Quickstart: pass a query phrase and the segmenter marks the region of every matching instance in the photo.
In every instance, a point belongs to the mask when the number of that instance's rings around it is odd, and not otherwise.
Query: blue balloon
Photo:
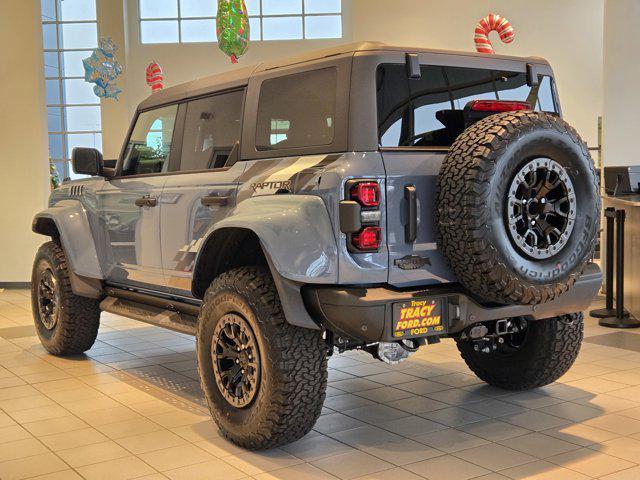
[[[84,78],[86,82],[95,84],[93,90],[96,95],[101,98],[113,98],[117,100],[118,94],[122,92],[114,80],[122,73],[122,65],[115,58],[116,46],[110,38],[101,38],[99,42],[99,47],[94,49],[90,57],[83,59],[83,65],[85,72]]]

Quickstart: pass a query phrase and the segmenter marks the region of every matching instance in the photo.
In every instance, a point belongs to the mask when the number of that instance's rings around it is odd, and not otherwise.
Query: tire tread
[[[519,352],[516,358],[508,356],[501,357],[499,353],[486,354],[474,351],[469,340],[456,340],[462,358],[471,370],[482,380],[491,385],[508,390],[526,390],[543,386],[552,383],[561,377],[571,368],[579,353],[583,335],[584,325],[582,313],[575,313],[547,319],[533,321],[535,325],[529,325],[537,327],[533,333],[539,337],[534,339],[536,348],[530,348],[525,352]]]
[[[263,336],[265,344],[274,346],[268,359],[268,367],[275,370],[278,383],[272,387],[274,392],[260,423],[256,425],[250,435],[241,435],[224,427],[220,413],[204,387],[206,399],[212,415],[226,438],[243,447],[254,450],[268,449],[295,441],[309,432],[320,415],[324,401],[327,382],[327,355],[321,331],[302,328],[289,324],[285,319],[276,288],[268,271],[260,267],[240,267],[222,274],[214,281],[205,294],[201,312],[198,335],[204,324],[202,317],[208,315],[213,298],[224,289],[240,292],[251,303],[257,304],[257,309],[264,315],[255,315],[262,329],[254,334]],[[201,371],[201,381],[205,381]]]
[[[44,347],[51,353],[55,355],[73,355],[80,354],[90,349],[95,342],[99,330],[100,316],[99,301],[92,299],[75,295],[72,290],[67,259],[63,249],[57,242],[51,241],[42,245],[38,251],[34,267],[36,267],[40,259],[45,259],[50,262],[57,274],[61,291],[60,290],[61,311],[53,342],[41,338]],[[36,285],[32,280],[32,299],[34,319],[37,323],[38,314],[36,304]]]

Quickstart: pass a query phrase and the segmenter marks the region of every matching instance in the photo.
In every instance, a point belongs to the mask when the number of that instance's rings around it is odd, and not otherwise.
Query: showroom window
[[[75,177],[69,162],[72,149],[76,146],[92,147],[101,150],[102,145],[100,100],[93,92],[92,85],[84,81],[84,71],[82,59],[90,56],[92,49],[97,48],[98,34],[95,0],[41,0],[47,112],[48,116],[49,152],[62,178]]]
[[[342,38],[342,9],[341,0],[245,0],[250,22],[250,41],[338,38]],[[139,0],[140,37],[141,43],[171,43],[216,42],[216,32],[215,17],[217,13],[217,0]]]

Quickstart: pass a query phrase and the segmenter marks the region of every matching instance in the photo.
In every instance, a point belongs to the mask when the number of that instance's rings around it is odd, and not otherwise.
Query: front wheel
[[[457,345],[462,357],[470,369],[482,380],[491,385],[508,390],[524,390],[540,387],[553,382],[563,376],[573,364],[578,355],[583,335],[583,313],[575,313],[529,322],[524,332],[505,336],[503,343],[498,344],[498,349],[488,354],[475,350],[472,342],[468,340],[457,340]]]
[[[75,295],[71,287],[69,268],[65,253],[58,243],[51,241],[42,245],[36,255],[32,272],[31,291],[32,309],[36,331],[43,346],[50,353],[57,355],[69,355],[82,353],[90,349],[96,340],[99,327],[100,312],[99,301]]]
[[[310,431],[320,414],[324,400],[327,380],[327,360],[326,347],[320,330],[312,330],[293,326],[285,320],[275,286],[269,273],[261,267],[243,267],[228,271],[217,278],[207,290],[201,309],[197,335],[198,368],[202,387],[212,415],[224,436],[240,446],[254,450],[271,448],[297,440]]]

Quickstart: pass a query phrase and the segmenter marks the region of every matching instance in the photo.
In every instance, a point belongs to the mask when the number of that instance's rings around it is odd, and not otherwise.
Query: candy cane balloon
[[[163,89],[163,73],[161,68],[159,64],[154,61],[147,67],[146,72],[146,83],[151,87],[152,93],[158,92]]]
[[[488,36],[490,32],[495,30],[498,34],[501,40],[505,43],[511,43],[515,37],[515,30],[507,19],[497,14],[492,13],[480,20],[475,27],[475,43],[477,51],[481,53],[487,53],[494,54],[495,52]]]

